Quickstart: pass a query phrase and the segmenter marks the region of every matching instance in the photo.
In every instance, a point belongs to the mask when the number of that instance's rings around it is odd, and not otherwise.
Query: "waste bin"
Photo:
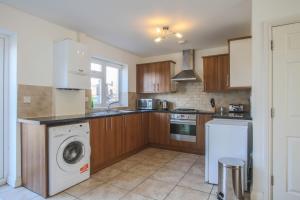
[[[221,158],[218,162],[218,191],[217,196],[218,200],[244,200],[244,191],[245,185],[244,177],[245,163],[243,160],[235,158]]]

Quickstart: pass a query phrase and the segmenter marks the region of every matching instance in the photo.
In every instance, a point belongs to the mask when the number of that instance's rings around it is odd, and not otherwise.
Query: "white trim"
[[[271,41],[272,39],[272,27],[277,26],[295,23],[300,21],[300,16],[294,16],[290,17],[268,21],[264,22],[264,35],[263,39],[264,47],[264,55],[263,66],[266,66],[267,74],[266,80],[268,92],[267,90],[267,100],[268,102],[266,106],[264,106],[265,110],[262,112],[267,113],[266,118],[263,120],[268,123],[265,129],[266,135],[264,139],[263,137],[264,144],[263,146],[264,150],[262,153],[265,161],[264,165],[265,167],[264,171],[266,175],[264,182],[267,186],[263,189],[263,193],[258,193],[253,191],[251,195],[251,199],[257,200],[256,199],[273,200],[273,194],[271,184],[271,176],[273,172],[273,157],[272,152],[273,154],[272,146],[273,142],[272,141],[273,137],[272,126],[271,110],[272,104],[272,68],[273,70],[272,61]],[[276,45],[273,47],[276,48]]]
[[[4,86],[3,90],[4,96],[3,100],[4,108],[4,117],[3,126],[4,134],[4,160],[4,176],[2,180],[0,180],[0,185],[3,184],[5,184],[7,182],[8,170],[8,161],[9,163],[8,157],[9,159],[8,153],[9,155],[8,149],[8,145],[9,139],[8,141],[9,135],[9,112],[8,108],[9,98],[9,61],[8,63],[9,58],[8,54],[9,50],[9,39],[7,35],[1,34],[0,37],[4,39],[4,69],[3,73],[4,79]]]

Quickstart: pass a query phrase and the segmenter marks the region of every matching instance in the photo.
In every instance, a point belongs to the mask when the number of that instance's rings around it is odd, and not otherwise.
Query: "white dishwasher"
[[[218,184],[218,160],[223,157],[233,157],[241,159],[245,162],[245,189],[248,190],[248,186],[250,161],[250,156],[252,152],[252,125],[251,121],[247,120],[229,119],[214,119],[206,123],[205,143],[206,147],[205,156],[205,181],[212,184]]]

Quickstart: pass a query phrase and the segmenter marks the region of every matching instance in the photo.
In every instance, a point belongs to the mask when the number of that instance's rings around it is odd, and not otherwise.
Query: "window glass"
[[[102,104],[102,80],[99,78],[91,78],[91,85],[92,97],[92,101],[94,106],[97,107]]]
[[[106,66],[106,77],[107,95],[107,100],[110,102],[115,102],[119,101],[119,69],[115,67]]]
[[[92,61],[91,66],[91,71],[96,72],[101,72],[102,70],[102,65],[97,63],[93,63]]]

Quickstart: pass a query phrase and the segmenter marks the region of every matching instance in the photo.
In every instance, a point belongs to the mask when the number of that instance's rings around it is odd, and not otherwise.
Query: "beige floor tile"
[[[133,189],[138,185],[144,181],[147,177],[142,176],[131,172],[126,172],[128,173],[123,173],[113,178],[109,183],[120,188],[128,190],[132,190]]]
[[[130,169],[129,168],[129,172],[132,172],[136,174],[141,176],[148,177],[152,175],[155,171],[157,168],[158,167],[154,167],[150,165],[146,165],[140,164],[136,166]]]
[[[213,185],[213,190],[212,188],[211,194],[216,195],[218,190],[218,185]]]
[[[109,184],[104,184],[91,191],[80,197],[81,200],[117,200],[125,196],[128,191],[111,185]]]
[[[212,193],[211,194],[209,200],[217,200],[217,196]],[[244,200],[250,200],[251,198],[250,197],[250,193],[245,193]]]
[[[178,185],[191,188],[192,189],[198,190],[204,192],[210,193],[212,189],[213,185],[205,183],[204,178],[204,177],[190,173],[187,173],[179,183]]]
[[[4,185],[0,186],[0,193],[6,192],[10,190],[13,190],[14,188],[8,185]]]
[[[122,173],[122,171],[118,169],[111,167],[107,167],[109,168],[106,168],[98,172],[91,177],[97,179],[100,181],[105,182],[110,180],[116,176]]]
[[[63,192],[63,193],[58,194],[54,196],[50,197],[46,199],[42,197],[39,196],[31,200],[76,200],[76,198],[68,194]]]
[[[180,171],[174,170],[167,168],[162,168],[157,171],[157,172],[152,175],[152,178],[158,180],[167,182],[176,184],[177,183],[179,182],[181,178],[185,175],[185,173]]]
[[[153,148],[148,148],[144,150],[143,150],[140,152],[138,153],[141,154],[152,156],[157,153],[163,151],[161,149]]]
[[[172,160],[172,161],[166,164],[165,167],[169,167],[168,168],[180,171],[186,172],[192,167],[193,163],[194,162],[188,162],[180,160]]]
[[[139,164],[139,162],[134,160],[130,160],[124,159],[126,160],[123,160],[113,165],[112,168],[115,168],[124,172],[125,172],[134,167],[138,164]]]
[[[137,193],[146,197],[149,197],[158,200],[163,200],[168,194],[175,186],[175,184],[172,184],[164,182],[151,179],[147,179],[147,180],[137,187],[133,192]]]
[[[146,197],[142,196],[142,195],[131,192],[132,193],[129,193],[125,196],[122,198],[120,199],[123,200],[153,200],[153,199]]]
[[[205,170],[204,166],[203,166],[200,164],[195,163],[190,169],[188,172],[188,173],[197,174],[195,175],[205,176]]]
[[[211,194],[209,198],[209,200],[217,200],[217,196],[212,194]]]
[[[149,158],[147,155],[142,154],[138,153],[140,154],[136,154],[132,156],[131,156],[125,160],[133,161],[140,162],[141,162]]]
[[[90,178],[90,179],[72,187],[65,191],[67,193],[73,196],[78,197],[79,197],[88,192],[94,189],[105,182],[101,181],[98,181],[100,180],[94,178]]]
[[[200,156],[195,154],[184,153],[180,153],[175,159],[180,160],[189,160],[195,162],[198,158],[199,160]]]
[[[141,164],[146,165],[153,166],[154,169],[157,169],[165,165],[167,161],[163,159],[153,158],[149,158],[149,159],[142,161]]]
[[[174,190],[170,193],[166,199],[167,200],[207,200],[210,194],[208,193],[203,192],[187,188],[178,186],[176,186]]]
[[[30,200],[38,196],[37,194],[30,191],[22,187],[21,187],[14,189],[6,191],[7,192],[0,193],[0,199],[3,200]]]

